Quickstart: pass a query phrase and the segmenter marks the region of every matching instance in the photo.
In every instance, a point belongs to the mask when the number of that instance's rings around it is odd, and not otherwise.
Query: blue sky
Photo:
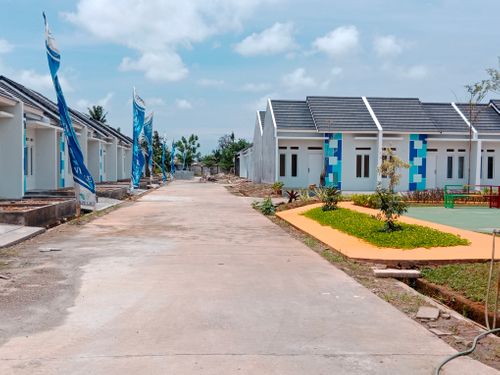
[[[266,98],[303,99],[306,95],[385,96],[419,97],[426,101],[450,101],[467,99],[462,85],[485,78],[485,68],[498,66],[499,47],[498,1],[402,0],[341,1],[331,0],[194,0],[131,0],[109,1],[103,0],[53,1],[1,0],[0,27],[0,72],[54,98],[44,52],[42,10],[46,11],[50,25],[62,54],[63,87],[70,105],[82,109],[93,104],[103,104],[108,112],[109,123],[131,134],[131,92],[134,85],[155,115],[154,128],[171,140],[193,132],[200,135],[203,153],[213,149],[219,136],[232,131],[239,137],[252,138],[256,109],[265,109]]]

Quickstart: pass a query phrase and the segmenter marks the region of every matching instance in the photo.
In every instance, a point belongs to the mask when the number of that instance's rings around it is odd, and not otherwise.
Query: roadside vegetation
[[[348,234],[364,240],[378,247],[386,247],[403,249],[442,247],[465,245],[469,244],[468,240],[464,239],[452,234],[443,232],[426,227],[401,223],[398,223],[400,230],[388,232],[385,229],[385,223],[370,215],[343,208],[337,208],[336,210],[324,211],[320,208],[315,208],[304,213],[305,216],[318,222]]]
[[[426,267],[421,270],[422,277],[428,281],[435,284],[445,286],[463,295],[472,301],[484,303],[486,298],[487,285],[490,263],[486,263],[453,264],[434,267]],[[497,280],[498,270],[498,261],[494,268],[493,280]],[[495,292],[490,293],[492,303],[494,298]],[[496,289],[493,286],[493,291]]]

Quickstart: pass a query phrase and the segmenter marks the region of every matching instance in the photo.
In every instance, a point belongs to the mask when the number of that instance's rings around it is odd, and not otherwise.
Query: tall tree
[[[231,134],[227,134],[219,138],[218,146],[219,145],[217,152],[220,154],[220,159],[219,164],[222,170],[229,172],[234,171],[234,167],[235,157],[238,152],[251,145],[248,141],[242,138],[236,140],[234,133],[233,131]]]
[[[91,118],[97,121],[104,123],[106,123],[107,119],[106,118],[107,112],[105,112],[103,107],[100,105],[94,105],[90,108],[88,108],[88,111]]]
[[[194,161],[198,160],[201,156],[200,152],[198,150],[200,146],[198,135],[192,134],[187,138],[182,136],[180,140],[176,143],[177,156],[179,160],[183,165],[183,169],[189,169]]]

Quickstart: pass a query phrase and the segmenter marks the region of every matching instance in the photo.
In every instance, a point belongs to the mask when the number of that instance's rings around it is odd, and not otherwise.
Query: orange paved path
[[[297,228],[316,238],[322,242],[351,258],[373,260],[430,261],[471,260],[491,259],[492,239],[491,235],[484,234],[403,216],[399,220],[404,223],[422,225],[442,231],[458,235],[469,240],[471,245],[463,246],[408,249],[382,248],[370,244],[360,239],[319,223],[302,215],[302,213],[322,204],[313,204],[306,206],[276,213],[276,215]],[[378,210],[356,206],[349,202],[342,202],[338,206],[369,214],[376,214]],[[500,260],[500,239],[497,237],[496,244],[497,251],[495,258]]]

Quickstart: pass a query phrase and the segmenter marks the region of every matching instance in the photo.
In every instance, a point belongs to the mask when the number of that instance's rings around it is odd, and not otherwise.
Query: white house
[[[378,171],[378,167],[382,162],[384,150],[388,148],[411,166],[403,173],[398,190],[407,191],[441,188],[448,184],[500,185],[500,164],[497,160],[500,155],[500,101],[494,101],[471,108],[466,104],[452,103],[423,103],[417,98],[318,97],[310,96],[304,101],[280,100],[268,100],[266,112],[257,112],[252,151],[246,150],[246,154],[252,154],[253,166],[240,168],[240,174],[253,168],[253,181],[271,183],[282,180],[286,187],[301,188],[311,185],[320,185],[323,176],[325,186],[335,185],[346,191],[373,191],[379,182],[383,184],[385,179]]]
[[[23,197],[27,192],[39,190],[51,190],[73,186],[73,182],[67,149],[63,132],[60,125],[57,105],[39,93],[0,75],[0,198],[18,199]],[[131,140],[111,127],[92,120],[87,116],[75,110],[70,110],[71,119],[87,165],[96,182],[115,181],[129,177],[131,157]]]

